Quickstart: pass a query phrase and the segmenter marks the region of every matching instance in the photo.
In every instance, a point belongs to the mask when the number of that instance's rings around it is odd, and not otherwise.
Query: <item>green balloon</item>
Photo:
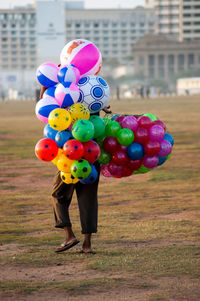
[[[166,161],[167,160],[171,157],[172,153],[171,153],[166,157]]]
[[[146,167],[142,164],[140,168],[132,173],[135,174],[143,174],[148,172],[152,169],[150,169]]]
[[[153,114],[151,113],[147,113],[142,116],[147,116],[148,117],[153,121],[158,120],[158,118]]]
[[[132,131],[130,129],[124,128],[125,129],[120,129],[118,132],[116,137],[119,143],[122,145],[126,146],[132,143],[134,139],[134,135]]]
[[[73,126],[72,129],[72,134],[75,139],[80,141],[82,142],[86,142],[90,140],[94,137],[94,126],[92,122],[88,120],[83,119],[79,119],[81,120],[76,121]]]
[[[104,135],[105,129],[105,123],[103,119],[99,116],[95,115],[91,115],[89,120],[91,121],[94,127],[94,138],[96,138]]]
[[[95,139],[95,140],[100,147],[102,147],[104,139],[105,139],[105,138],[104,134],[103,136],[101,136]]]
[[[106,164],[110,162],[112,157],[112,156],[111,154],[106,152],[102,149],[101,148],[101,153],[98,159],[98,162],[101,164]]]
[[[121,126],[118,122],[114,121],[111,121],[113,122],[107,124],[105,131],[105,134],[108,138],[108,136],[112,136],[116,137],[118,132],[121,128]]]
[[[106,126],[110,123],[112,123],[112,120],[108,118],[103,118],[105,125]]]
[[[90,175],[91,171],[91,167],[88,161],[81,159],[80,160],[76,160],[71,166],[71,173],[74,177],[79,179],[81,180],[85,179]]]

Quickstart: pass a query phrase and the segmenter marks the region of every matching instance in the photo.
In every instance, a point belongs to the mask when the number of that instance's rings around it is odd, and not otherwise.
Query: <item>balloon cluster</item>
[[[95,75],[100,71],[102,63],[101,53],[94,44],[86,40],[75,40],[68,43],[63,49],[60,56],[61,64],[60,68],[56,65],[52,63],[44,63],[37,68],[36,76],[39,83],[43,86],[47,88],[42,99],[38,101],[35,110],[37,116],[40,121],[47,123],[44,129],[44,138],[39,141],[35,147],[36,156],[41,160],[46,161],[52,161],[58,168],[61,172],[61,179],[67,184],[79,182],[79,180],[83,183],[92,183],[97,179],[98,173],[94,165],[100,155],[100,147],[93,139],[102,135],[102,128],[105,129],[105,125],[103,119],[97,115],[90,116],[90,113],[94,113],[99,111],[106,106],[110,96],[109,87],[103,78]]]
[[[101,174],[106,177],[114,177],[118,178],[130,176],[131,174],[145,173],[149,171],[154,167],[162,165],[171,155],[172,147],[174,143],[173,137],[168,133],[166,133],[166,127],[164,123],[156,118],[154,114],[149,113],[139,116],[131,116],[115,115],[110,119],[104,118],[106,125],[104,137],[101,137],[97,140],[101,146],[101,154],[98,160],[102,165],[101,168]]]

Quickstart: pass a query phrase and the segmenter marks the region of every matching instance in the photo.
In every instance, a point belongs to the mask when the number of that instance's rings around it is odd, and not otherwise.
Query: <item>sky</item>
[[[145,0],[102,0],[98,1],[94,0],[84,0],[85,4],[85,8],[119,8],[117,7],[126,8],[131,8],[140,5],[144,5]],[[3,8],[11,8],[14,6],[21,6],[25,5],[29,3],[33,3],[35,1],[33,0],[0,0],[0,9]],[[69,1],[72,2],[73,2],[73,0]]]

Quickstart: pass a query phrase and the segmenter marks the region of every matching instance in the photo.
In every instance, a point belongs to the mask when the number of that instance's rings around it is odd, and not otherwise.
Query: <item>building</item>
[[[166,34],[175,37],[181,41],[187,39],[200,39],[200,0],[146,0],[146,8],[152,8],[155,10],[155,14],[158,20],[156,28],[156,33],[160,35],[161,34]]]
[[[135,71],[137,73],[142,73],[146,79],[160,79],[169,82],[172,76],[180,73],[187,70],[191,70],[200,69],[200,40],[194,40],[191,44],[191,41],[186,40],[181,42],[177,40],[170,36],[160,35],[147,35],[136,43],[133,48],[134,55]]]
[[[180,95],[191,95],[200,94],[200,78],[181,78],[177,80],[177,94]]]
[[[148,33],[154,34],[156,21],[152,9],[145,9],[141,6],[134,9],[85,9],[82,1],[73,2],[53,1],[41,1],[36,1],[36,7],[26,7],[0,10],[0,90],[6,93],[10,88],[22,91],[27,96],[32,95],[36,85],[35,76],[35,70],[40,63],[48,60],[59,64],[59,54],[61,50],[68,41],[79,38],[88,39],[95,43],[102,53],[104,63],[103,67],[109,64],[116,66],[121,65],[133,64],[133,57],[132,48],[136,41]]]

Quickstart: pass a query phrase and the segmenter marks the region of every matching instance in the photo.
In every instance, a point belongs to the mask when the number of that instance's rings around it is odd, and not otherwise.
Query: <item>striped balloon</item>
[[[58,75],[59,67],[55,64],[50,62],[46,62],[46,63],[41,64],[38,68],[36,72],[36,77],[38,81],[42,86],[47,87],[51,87],[57,84],[58,82],[57,73]]]
[[[57,108],[61,108],[60,107],[57,102],[53,97],[47,96],[46,97],[41,99],[37,104],[35,108],[35,112],[39,120],[45,123],[48,123],[48,117],[51,111]]]
[[[43,97],[44,98],[48,96],[50,96],[54,98],[55,98],[55,91],[56,87],[54,86],[52,87],[50,87],[44,92]]]
[[[57,102],[60,106],[62,108],[70,107],[72,105],[78,101],[80,95],[80,91],[78,87],[78,86],[71,82],[65,82],[67,83],[58,84],[55,91],[55,95]]]
[[[64,65],[66,66],[61,67],[58,73],[58,76],[57,76],[60,83],[72,82],[76,84],[77,84],[80,78],[80,72],[76,66],[70,64],[68,65]]]
[[[101,68],[102,64],[102,57],[100,52],[96,46],[91,42],[87,40],[82,39],[78,39],[70,42],[66,45],[65,46],[61,52],[60,58],[61,64],[61,65],[72,64],[76,66],[79,69],[81,77],[89,75],[94,75],[98,74]]]

